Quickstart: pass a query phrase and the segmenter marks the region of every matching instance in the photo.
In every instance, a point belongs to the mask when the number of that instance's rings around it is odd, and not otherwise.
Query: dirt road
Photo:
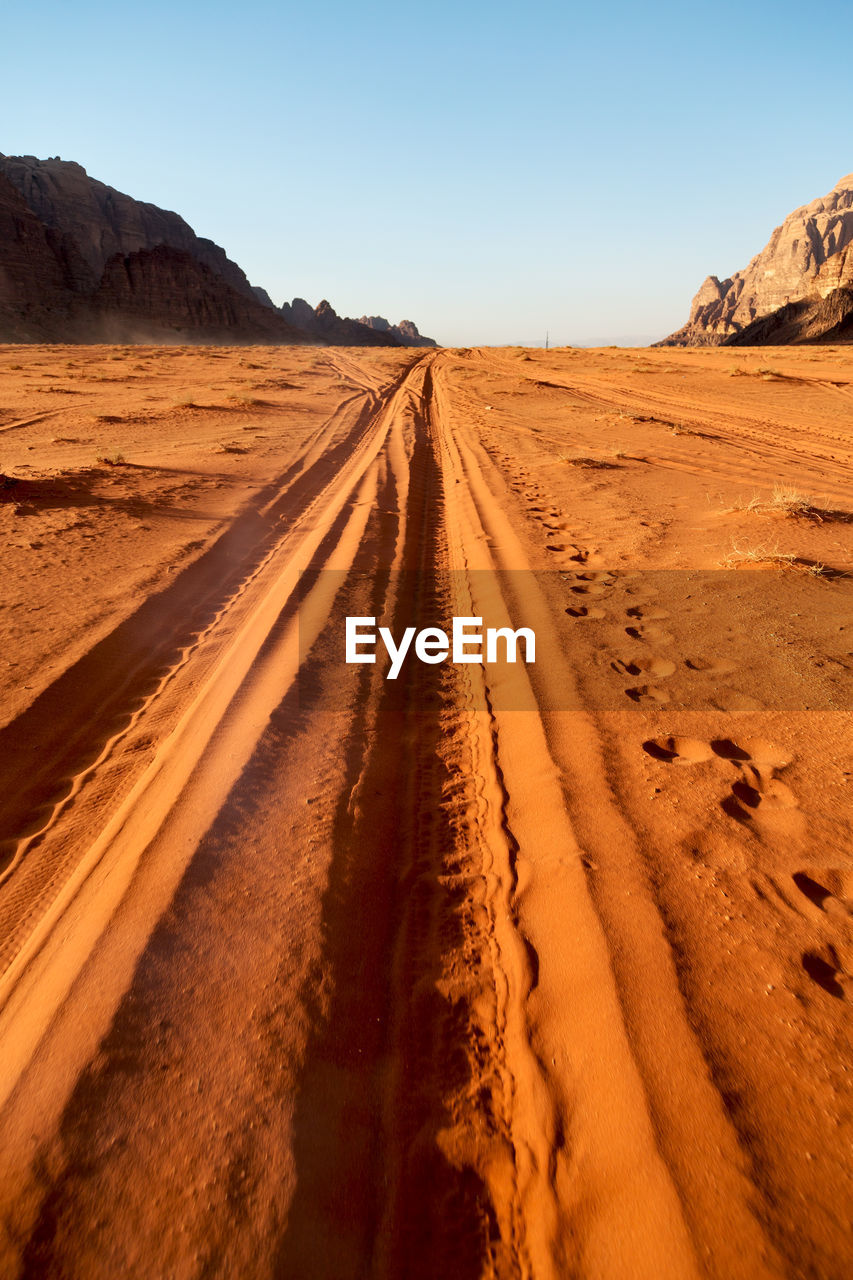
[[[67,662],[32,657],[29,688],[0,732],[0,961],[0,1273],[11,1276],[584,1277],[599,1279],[845,1277],[853,1266],[849,1011],[853,980],[853,651],[853,358],[837,350],[751,355],[701,352],[534,352],[485,351],[266,353],[264,368],[309,384],[313,361],[334,384],[314,411],[210,518],[185,559],[91,621],[82,615]],[[534,666],[408,664],[395,682],[381,665],[343,663],[345,617],[374,616],[395,634],[469,615],[536,632]],[[263,438],[274,438],[296,392],[281,378]],[[48,429],[29,400],[3,431]],[[45,519],[31,480],[32,517]]]

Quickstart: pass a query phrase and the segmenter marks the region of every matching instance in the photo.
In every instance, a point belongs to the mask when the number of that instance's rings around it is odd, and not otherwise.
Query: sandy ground
[[[849,1276],[853,1272],[850,1049],[853,967],[853,356],[849,349],[461,351],[0,347],[0,688],[0,1045],[0,1275],[14,1277],[588,1277],[600,1280]],[[536,631],[536,664],[408,665],[394,683],[381,666],[343,664],[343,618],[374,615],[391,628],[448,624],[454,613]]]

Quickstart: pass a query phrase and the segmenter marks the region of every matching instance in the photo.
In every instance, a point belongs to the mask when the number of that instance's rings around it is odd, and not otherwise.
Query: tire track
[[[531,625],[537,634],[537,664],[531,683],[529,711],[499,710],[494,715],[497,760],[507,793],[506,818],[515,843],[518,886],[512,896],[517,929],[537,961],[538,981],[521,1005],[528,1050],[533,1047],[556,1120],[549,1128],[563,1138],[553,1144],[548,1162],[536,1161],[559,1191],[558,1219],[553,1239],[541,1239],[539,1257],[550,1257],[554,1274],[567,1265],[597,1276],[683,1276],[703,1273],[713,1244],[718,1276],[779,1276],[781,1271],[749,1208],[752,1188],[726,1117],[685,1018],[671,957],[652,941],[660,937],[651,903],[642,908],[639,877],[632,877],[633,914],[650,917],[632,928],[609,901],[591,896],[583,871],[584,860],[640,864],[606,785],[594,723],[581,713],[541,715],[536,710],[536,687],[551,681],[564,691],[572,686],[572,673],[553,634],[550,610],[528,568],[522,549],[486,480],[490,468],[485,451],[451,421],[440,367],[436,369],[436,421],[442,422],[451,518],[467,501],[469,529],[457,540],[470,548],[478,525],[481,553],[474,567],[494,566],[510,626]],[[625,981],[615,956],[627,952],[635,965],[650,945],[657,954],[647,962],[664,975],[650,995],[654,1010]],[[714,1180],[696,1182],[694,1166],[682,1158],[694,1141],[698,1114],[710,1140],[703,1157],[716,1165]],[[518,1078],[533,1083],[523,1060],[516,1062]],[[487,607],[474,593],[477,614]],[[688,1115],[691,1138],[681,1132]],[[738,1242],[728,1250],[722,1235]],[[620,935],[629,928],[630,947]]]
[[[210,662],[228,638],[230,626],[252,607],[253,592],[262,589],[264,578],[284,555],[299,554],[300,542],[313,521],[322,518],[329,490],[355,463],[369,442],[377,418],[407,377],[403,373],[378,400],[374,392],[348,397],[306,444],[302,455],[257,497],[255,505],[229,526],[208,551],[55,681],[25,712],[0,731],[0,753],[6,785],[0,803],[0,854],[4,863],[0,886],[10,881],[0,899],[0,964],[7,964],[21,940],[21,931],[64,875],[75,855],[60,848],[55,859],[41,848],[44,839],[141,721],[149,715],[170,685],[191,660]]]
[[[21,1177],[33,1140],[21,1141],[21,1128],[33,1124],[33,1106],[43,1132],[55,1124],[70,1088],[98,1041],[132,975],[135,961],[168,902],[197,844],[244,767],[271,712],[296,677],[301,655],[296,603],[300,601],[304,644],[306,623],[318,631],[333,604],[339,574],[317,575],[306,597],[298,598],[304,565],[342,571],[353,563],[376,494],[380,456],[405,395],[409,370],[385,398],[369,423],[360,423],[362,437],[357,447],[309,506],[317,512],[279,545],[253,585],[254,599],[213,667],[141,776],[35,923],[31,920],[0,986],[0,1029],[7,1049],[0,1105],[9,1103],[1,1119],[5,1141],[4,1184]]]

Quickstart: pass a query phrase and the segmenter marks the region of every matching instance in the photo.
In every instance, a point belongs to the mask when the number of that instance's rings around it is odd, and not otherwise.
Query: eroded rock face
[[[198,236],[180,215],[134,199],[89,176],[80,164],[59,159],[0,155],[0,341],[166,341],[294,343],[303,342],[337,345],[435,345],[406,320],[398,326],[368,324],[338,316],[327,300],[314,309],[302,298],[277,309],[264,289],[251,285],[242,270],[213,242]]]
[[[832,290],[825,298],[808,298],[789,303],[766,316],[758,318],[744,329],[726,339],[725,346],[783,345],[802,343],[853,343],[853,289],[841,287]]]
[[[361,316],[359,322],[379,332],[389,332],[392,327],[389,321],[383,317],[377,316]]]
[[[774,232],[765,248],[741,271],[722,282],[712,275],[705,280],[693,300],[688,323],[660,345],[718,345],[735,338],[755,322],[788,305],[806,300],[818,301],[826,298],[835,289],[853,287],[853,173],[841,179],[829,194],[792,212]]]
[[[316,318],[314,308],[305,300],[301,298],[294,298],[292,303],[285,303],[278,309],[280,314],[290,323],[306,331],[314,331]]]
[[[32,156],[0,156],[0,342],[144,342],[297,343],[314,341],[259,301],[239,267],[215,244],[198,237],[178,215],[136,201],[89,177],[82,166],[58,160],[37,160]],[[161,242],[161,235],[184,244]]]
[[[97,279],[72,238],[45,226],[33,213],[15,187],[0,172],[0,340],[11,341],[62,340],[62,335],[75,315],[79,296],[96,288]]]
[[[89,252],[87,256],[69,227],[45,221],[0,166],[0,342],[166,341],[294,343],[312,340],[259,301],[252,291],[236,290],[225,277],[189,251],[164,244],[114,253],[98,268],[99,256],[92,253],[96,230],[83,228]],[[40,210],[46,207],[35,186],[26,185]],[[80,232],[76,216],[85,203],[80,188],[76,215],[68,222]],[[16,172],[37,172],[29,162]]]
[[[98,279],[108,260],[116,254],[126,255],[163,244],[188,253],[207,266],[238,292],[254,297],[252,287],[240,267],[228,258],[224,250],[210,240],[198,236],[178,214],[132,198],[89,176],[80,164],[55,158],[40,160],[32,156],[12,157],[0,155],[0,170],[22,195],[27,205],[43,224],[71,237]]]
[[[330,345],[355,346],[397,346],[402,344],[392,331],[379,332],[360,321],[338,316],[329,302],[324,299],[314,309],[304,299],[295,298],[292,303],[285,303],[279,308],[279,312],[285,320]]]
[[[263,287],[252,285],[252,292],[257,300],[270,309],[276,310],[275,305],[267,291]]]
[[[160,244],[154,248],[125,255],[115,254],[106,264],[97,290],[88,302],[84,328],[89,340],[121,342],[174,340],[229,343],[292,344],[311,341],[306,335],[286,322],[272,309],[232,288],[206,264],[197,260],[192,254]]]
[[[401,320],[397,325],[392,325],[382,316],[361,316],[359,323],[379,332],[393,334],[402,345],[416,347],[434,347],[438,345],[435,340],[420,334],[415,323],[408,320]]]

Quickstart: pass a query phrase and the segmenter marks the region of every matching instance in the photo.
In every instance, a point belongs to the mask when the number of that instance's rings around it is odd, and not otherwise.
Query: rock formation
[[[834,328],[833,307],[821,309],[816,306],[835,290],[853,288],[853,173],[842,179],[828,195],[794,211],[773,234],[765,248],[741,271],[723,281],[709,275],[692,301],[688,324],[658,345],[712,345],[762,341],[754,335],[772,330],[776,335],[773,341],[817,341],[821,317]],[[790,313],[774,328],[752,326],[782,309],[803,302],[810,306]],[[782,333],[797,334],[796,316],[804,317],[808,311],[808,336],[780,337]],[[838,299],[838,307],[844,308],[844,298]]]
[[[98,282],[72,238],[44,225],[29,208],[17,189],[0,172],[0,339],[7,341],[63,340],[64,334],[76,313],[79,297],[95,289]]]
[[[276,311],[275,305],[266,290],[260,286],[251,286],[255,298],[265,306]]]
[[[383,316],[361,316],[359,323],[379,332],[393,334],[402,345],[416,347],[438,347],[434,339],[421,335],[414,323],[408,320],[402,320],[396,325],[390,324]]]
[[[755,320],[744,329],[726,339],[725,346],[783,345],[815,342],[834,343],[853,343],[853,289],[841,287],[832,290],[825,298],[805,299],[789,303],[766,316]]]
[[[436,345],[421,338],[411,321],[383,328],[338,316],[326,300],[314,308],[300,298],[277,309],[265,289],[251,285],[242,270],[213,242],[198,236],[178,214],[136,200],[89,176],[81,165],[58,158],[12,157],[0,154],[0,342],[120,342],[315,343],[326,345]]]
[[[315,309],[304,299],[295,297],[291,303],[284,303],[278,310],[279,314],[290,323],[308,333],[316,328],[316,320]]]
[[[192,254],[160,244],[154,248],[125,255],[117,254],[108,260],[97,290],[87,302],[91,317],[81,320],[81,330],[89,341],[136,342],[180,341],[231,344],[239,343],[292,344],[311,342],[311,338],[282,319],[275,311],[231,287],[205,263],[197,260]]]
[[[111,257],[166,245],[192,255],[237,291],[254,298],[252,287],[240,267],[229,259],[224,250],[210,240],[199,237],[178,214],[132,198],[89,176],[82,165],[56,157],[42,161],[30,156],[11,157],[0,154],[0,171],[19,191],[30,209],[43,224],[73,237],[82,255],[98,278]]]
[[[303,299],[295,298],[292,303],[285,303],[277,310],[286,321],[330,345],[357,346],[393,346],[404,345],[393,332],[379,332],[359,321],[347,318],[339,317],[327,300],[321,301],[315,309]]]
[[[151,341],[301,343],[313,341],[259,301],[242,272],[216,245],[198,238],[178,216],[138,202],[88,178],[81,166],[65,162],[0,156],[0,342]],[[182,247],[156,239],[161,233],[186,244]]]

